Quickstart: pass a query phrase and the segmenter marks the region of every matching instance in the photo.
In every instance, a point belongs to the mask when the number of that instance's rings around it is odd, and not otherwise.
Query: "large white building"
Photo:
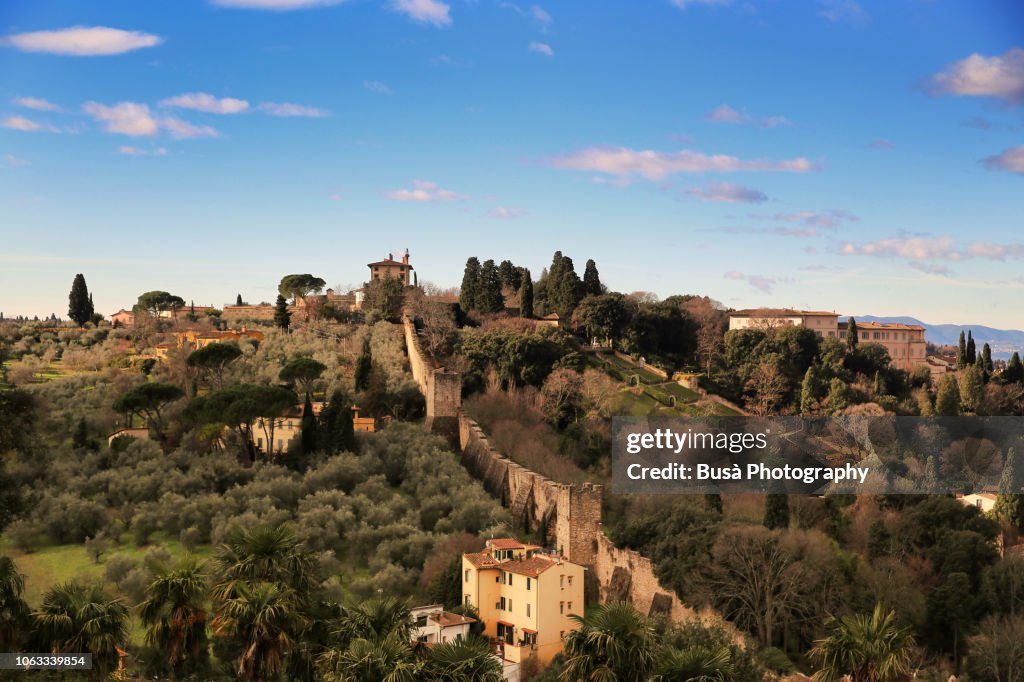
[[[838,337],[838,314],[834,312],[810,311],[781,308],[759,308],[734,311],[729,314],[729,330],[754,329],[767,329],[785,326],[804,326],[810,328],[820,336]]]

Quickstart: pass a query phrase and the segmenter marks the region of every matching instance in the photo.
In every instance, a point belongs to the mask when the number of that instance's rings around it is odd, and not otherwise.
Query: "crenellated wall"
[[[570,485],[555,482],[512,461],[493,448],[479,425],[465,414],[460,414],[459,420],[462,460],[467,469],[482,482],[488,491],[512,509],[514,523],[525,531],[545,527],[548,542],[562,552],[569,560],[587,566],[590,589],[596,590],[598,602],[627,601],[644,614],[664,613],[676,621],[696,617],[696,612],[683,604],[674,591],[664,588],[657,579],[652,562],[635,551],[616,547],[602,530],[602,486],[594,484]]]
[[[586,567],[588,598],[602,602],[627,601],[644,614],[663,613],[676,620],[699,617],[692,609],[684,605],[672,590],[664,588],[657,579],[652,562],[635,551],[617,548],[602,530],[602,486],[590,483],[576,485],[555,482],[512,461],[492,447],[482,429],[461,410],[461,375],[438,368],[422,350],[412,321],[407,316],[402,319],[412,375],[426,398],[428,430],[446,435],[461,454],[462,462],[469,472],[482,482],[487,491],[511,509],[514,525],[524,532],[543,530],[547,544],[556,548],[570,560]],[[703,614],[702,618],[718,618],[713,614]]]

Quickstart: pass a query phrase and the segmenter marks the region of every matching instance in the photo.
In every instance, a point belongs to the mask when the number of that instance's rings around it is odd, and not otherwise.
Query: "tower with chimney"
[[[395,260],[393,254],[389,253],[387,259],[380,261],[367,264],[370,271],[370,277],[371,281],[387,278],[398,278],[404,286],[409,286],[412,284],[413,268],[410,264],[410,255],[408,249],[406,249],[400,261]]]

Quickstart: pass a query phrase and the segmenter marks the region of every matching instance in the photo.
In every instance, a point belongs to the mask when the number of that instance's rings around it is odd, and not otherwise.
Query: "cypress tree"
[[[519,291],[520,307],[520,317],[525,318],[532,318],[534,314],[534,295],[533,284],[531,274],[528,269],[524,269],[522,275],[522,283]]]
[[[991,348],[987,342],[983,344],[981,357],[983,361],[986,372],[990,375],[994,370],[994,366],[991,353]]]
[[[365,390],[368,386],[370,373],[372,368],[372,359],[368,339],[364,344],[363,351],[357,359],[354,372],[354,384],[357,391]]]
[[[886,388],[884,379],[882,376],[880,371],[876,370],[874,377],[873,386],[873,390],[876,397],[884,395]]]
[[[849,350],[855,350],[858,344],[859,338],[859,333],[857,327],[855,318],[850,317],[847,323],[847,342]]]
[[[959,335],[956,359],[957,369],[963,369],[967,363],[967,349],[965,335],[962,329]]]
[[[800,414],[810,414],[813,412],[817,394],[818,394],[818,379],[814,365],[810,365],[806,372],[801,387],[800,410]]]
[[[600,295],[602,291],[601,283],[595,261],[591,258],[586,261],[583,282],[584,295]]]
[[[460,291],[459,303],[461,308],[466,312],[477,309],[478,305],[480,274],[481,269],[480,262],[477,257],[474,256],[467,259]]]
[[[68,313],[70,318],[77,324],[81,326],[90,320],[94,311],[85,279],[83,274],[79,273],[74,278],[69,297],[69,306]]]
[[[976,363],[976,345],[973,337],[972,330],[968,330],[966,346],[966,361],[968,365]]]
[[[276,300],[273,322],[278,328],[287,330],[290,326],[291,314],[288,308],[286,298],[279,293]]]
[[[502,292],[502,286],[499,271],[494,261],[489,259],[482,264],[479,273],[479,278],[476,290],[476,309],[481,312],[490,313],[499,312],[504,309],[504,298]]]
[[[1024,470],[1020,471],[1014,449],[1010,447],[1008,451],[999,486],[999,490],[993,511],[997,517],[1012,525],[1020,530],[1024,531],[1024,495],[1021,491],[1024,486]]]
[[[788,528],[789,524],[790,513],[788,497],[785,493],[769,493],[766,495],[765,506],[764,526],[771,530]]]
[[[1001,375],[1005,383],[1019,383],[1024,382],[1024,365],[1018,352],[1014,352],[1006,367]]]
[[[300,432],[302,452],[305,456],[314,452],[319,438],[317,420],[315,416],[310,395],[307,393],[302,415],[300,427],[302,432]]]
[[[873,561],[878,558],[889,554],[891,547],[891,535],[882,519],[877,519],[870,524],[867,550],[869,560]]]
[[[240,306],[244,305],[243,300],[240,293],[238,293],[236,297],[236,306]]]

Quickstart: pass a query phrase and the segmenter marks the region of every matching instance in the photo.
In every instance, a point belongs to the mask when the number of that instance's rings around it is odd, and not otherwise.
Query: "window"
[[[510,599],[508,599],[507,604],[507,609],[510,613],[512,610],[512,600]]]
[[[573,610],[572,601],[568,602],[567,607],[569,612],[572,613]]]
[[[531,615],[531,604],[529,603],[527,603],[526,612],[527,617],[530,617]]]
[[[416,626],[420,628],[427,626],[427,615],[419,615],[416,620]]]
[[[467,606],[471,606],[471,598],[469,594],[466,594],[464,598],[464,604]]]
[[[565,602],[560,602],[560,614],[563,614],[564,616],[565,608]]]
[[[470,570],[466,568],[465,573],[465,582],[470,582]]]
[[[560,575],[560,589],[564,589],[564,585],[565,577],[564,575]]]
[[[572,575],[568,576],[568,583],[571,588],[573,580],[573,579]]]
[[[527,576],[526,583],[526,587],[527,591],[531,591],[531,578]]]
[[[514,574],[510,573],[508,575],[508,584],[510,587],[513,583],[513,575]]]
[[[505,597],[501,597],[499,603],[500,607],[499,605],[500,610],[506,610],[506,599]]]
[[[257,441],[257,449],[258,449],[262,450],[263,446],[263,440],[261,436]]]

